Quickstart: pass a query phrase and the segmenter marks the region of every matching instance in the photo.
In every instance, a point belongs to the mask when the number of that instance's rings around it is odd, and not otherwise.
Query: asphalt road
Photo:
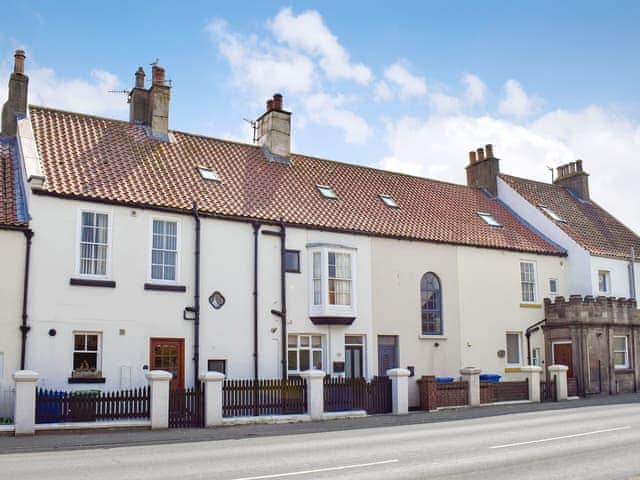
[[[435,423],[410,424],[338,431],[212,441],[207,441],[26,453],[11,453],[0,455],[0,478],[14,480],[97,479],[205,479],[210,480],[323,479],[346,478],[355,480],[376,478],[393,479],[445,478],[528,479],[627,479],[640,474],[640,404],[632,403],[513,414]]]

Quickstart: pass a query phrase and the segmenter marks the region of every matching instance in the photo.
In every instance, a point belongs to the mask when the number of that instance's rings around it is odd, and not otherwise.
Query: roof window
[[[484,222],[493,227],[502,227],[502,223],[501,225],[491,214],[482,212],[477,212],[478,215]]]
[[[393,208],[399,208],[398,204],[396,202],[390,195],[380,194],[379,197],[386,206]]]
[[[538,205],[538,207],[542,210],[554,220],[558,222],[566,223],[566,220],[565,220],[548,207],[543,205]]]
[[[322,195],[324,197],[328,199],[337,199],[337,196],[331,187],[327,186],[320,185],[316,185],[316,186],[318,190]]]
[[[206,167],[199,166],[198,170],[202,178],[209,181],[220,182],[220,178],[218,174],[213,169]]]

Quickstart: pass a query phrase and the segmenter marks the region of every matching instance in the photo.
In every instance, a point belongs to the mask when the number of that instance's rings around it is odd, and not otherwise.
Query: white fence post
[[[35,431],[36,386],[39,376],[36,372],[28,370],[22,370],[14,373],[13,378],[16,384],[14,416],[15,435],[33,435]]]
[[[204,383],[205,405],[205,427],[210,427],[222,424],[223,412],[223,382],[225,378],[225,374],[210,371],[199,375],[199,379]]]
[[[394,368],[386,371],[387,376],[390,377],[392,384],[392,413],[395,415],[403,415],[408,413],[408,379],[410,375],[410,371],[402,368]]]
[[[305,379],[307,390],[307,403],[308,413],[312,420],[320,420],[323,418],[324,408],[324,403],[323,380],[326,374],[320,370],[308,370],[300,373],[300,376]]]
[[[481,369],[473,367],[466,367],[459,370],[463,381],[468,381],[468,401],[470,406],[480,406],[480,381],[479,376],[481,372]]]
[[[151,429],[164,429],[168,428],[169,420],[169,385],[173,375],[169,372],[160,370],[153,370],[145,374],[150,386],[150,407]]]
[[[568,400],[568,391],[567,376],[568,366],[562,365],[550,365],[548,368],[552,381],[555,377],[556,383],[556,396],[558,401]]]
[[[528,381],[528,393],[529,401],[534,402],[541,402],[540,379],[540,375],[543,370],[540,366],[523,366],[521,368],[521,372],[525,373]]]

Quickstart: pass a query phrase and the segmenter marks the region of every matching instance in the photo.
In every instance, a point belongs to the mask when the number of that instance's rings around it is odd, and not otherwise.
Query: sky
[[[0,26],[0,86],[8,77],[15,48],[26,48],[31,103],[120,119],[129,117],[125,91],[132,87],[137,66],[144,67],[150,80],[150,64],[158,59],[172,81],[170,129],[251,143],[251,129],[246,120],[262,115],[266,99],[276,92],[284,95],[284,108],[292,112],[292,149],[298,153],[403,172],[463,184],[468,152],[491,142],[503,173],[550,182],[550,168],[581,158],[590,177],[591,198],[636,231],[640,233],[640,192],[640,2],[544,1],[455,1],[377,2],[365,1],[231,2],[189,1],[111,2],[4,0]],[[0,102],[6,98],[6,88],[0,87]]]

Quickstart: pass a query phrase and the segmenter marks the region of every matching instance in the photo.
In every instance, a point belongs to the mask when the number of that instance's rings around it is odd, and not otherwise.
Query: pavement
[[[432,412],[416,411],[404,416],[382,415],[373,415],[361,418],[285,424],[227,426],[205,429],[131,430],[70,431],[66,432],[41,432],[31,437],[0,436],[0,465],[2,455],[11,453],[110,448],[121,446],[132,446],[221,441],[315,433],[325,433],[343,431],[438,423],[460,420],[479,419],[522,413],[556,411],[612,405],[640,404],[640,394],[626,394],[594,396],[561,402],[497,404],[473,408],[444,409]]]

